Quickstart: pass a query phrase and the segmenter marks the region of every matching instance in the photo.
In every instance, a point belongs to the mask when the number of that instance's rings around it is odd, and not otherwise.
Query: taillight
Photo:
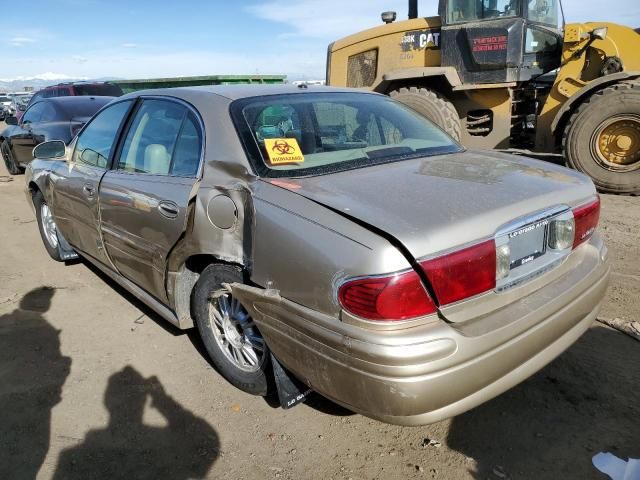
[[[573,213],[575,224],[575,231],[573,245],[574,249],[582,243],[588,240],[592,235],[598,224],[600,212],[600,199],[598,196],[596,199],[586,204],[577,207],[573,209]]]
[[[351,280],[342,285],[339,290],[339,300],[344,309],[355,315],[369,320],[384,321],[390,321],[405,320],[434,313],[438,310],[426,291],[419,276],[414,270],[402,273],[394,274],[387,276]]]
[[[444,305],[468,298],[495,288],[496,284],[496,242],[492,239],[430,260],[424,261],[420,263],[432,286],[440,305]]]

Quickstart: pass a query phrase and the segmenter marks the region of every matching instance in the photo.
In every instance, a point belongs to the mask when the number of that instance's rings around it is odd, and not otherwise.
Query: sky
[[[287,74],[290,79],[324,79],[327,45],[338,38],[380,24],[380,12],[387,10],[397,10],[399,19],[407,18],[407,0],[267,0],[261,1],[187,0],[177,1],[147,0],[29,0],[27,8],[0,8],[0,23],[4,26],[0,41],[0,81],[37,76],[85,78],[143,78],[221,74]],[[567,22],[597,20],[619,23],[640,28],[640,0],[609,0],[606,12],[601,9],[602,0],[563,0]],[[418,4],[420,16],[437,15],[437,0],[424,0]]]

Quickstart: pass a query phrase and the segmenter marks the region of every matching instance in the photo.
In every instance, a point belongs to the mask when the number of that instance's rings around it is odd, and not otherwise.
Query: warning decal
[[[297,141],[295,138],[275,138],[273,139],[264,139],[265,146],[269,159],[270,163],[274,165],[294,163],[304,163],[304,158]]]

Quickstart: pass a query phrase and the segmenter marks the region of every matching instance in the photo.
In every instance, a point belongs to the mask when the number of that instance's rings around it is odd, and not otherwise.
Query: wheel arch
[[[192,301],[194,288],[204,269],[210,265],[215,264],[221,264],[235,266],[240,268],[248,278],[248,273],[245,265],[226,261],[216,255],[208,253],[196,253],[187,257],[178,264],[175,261],[170,263],[170,267],[167,278],[167,290],[175,311],[181,330],[194,327],[193,316],[194,314]]]
[[[640,72],[632,71],[634,72],[621,72],[605,76],[592,81],[578,91],[562,105],[556,114],[551,124],[551,132],[556,138],[558,144],[573,112],[589,98],[597,92],[611,85],[623,80],[634,80],[640,78]]]
[[[462,83],[456,70],[452,67],[426,67],[422,68],[412,68],[396,70],[384,74],[382,81],[373,89],[377,92],[387,94],[392,91],[403,87],[412,86],[419,86],[426,87],[446,97],[450,96],[454,88],[460,86]]]

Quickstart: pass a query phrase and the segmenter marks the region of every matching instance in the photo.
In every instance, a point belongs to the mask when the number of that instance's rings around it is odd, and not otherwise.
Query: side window
[[[166,175],[170,173],[173,154],[182,125],[187,113],[187,108],[174,102],[153,99],[144,101],[141,107],[137,112],[129,130],[118,162],[118,169],[131,172]]]
[[[49,122],[53,121],[57,119],[57,113],[55,107],[49,103],[44,103],[44,106],[41,117],[39,121],[44,122]]]
[[[25,124],[30,123],[34,123],[40,121],[42,114],[44,110],[44,102],[39,102],[39,103],[32,105],[25,113],[22,119],[22,123]]]
[[[202,137],[198,123],[192,113],[189,113],[185,121],[179,136],[173,157],[170,174],[175,176],[194,177],[197,175],[201,157]]]
[[[79,135],[73,155],[72,161],[86,164],[102,168],[106,168],[115,143],[117,132],[130,106],[131,101],[124,101],[108,107],[96,116],[84,129]]]
[[[527,28],[525,50],[526,53],[555,53],[559,47],[557,37],[551,33],[541,29],[535,28]]]

